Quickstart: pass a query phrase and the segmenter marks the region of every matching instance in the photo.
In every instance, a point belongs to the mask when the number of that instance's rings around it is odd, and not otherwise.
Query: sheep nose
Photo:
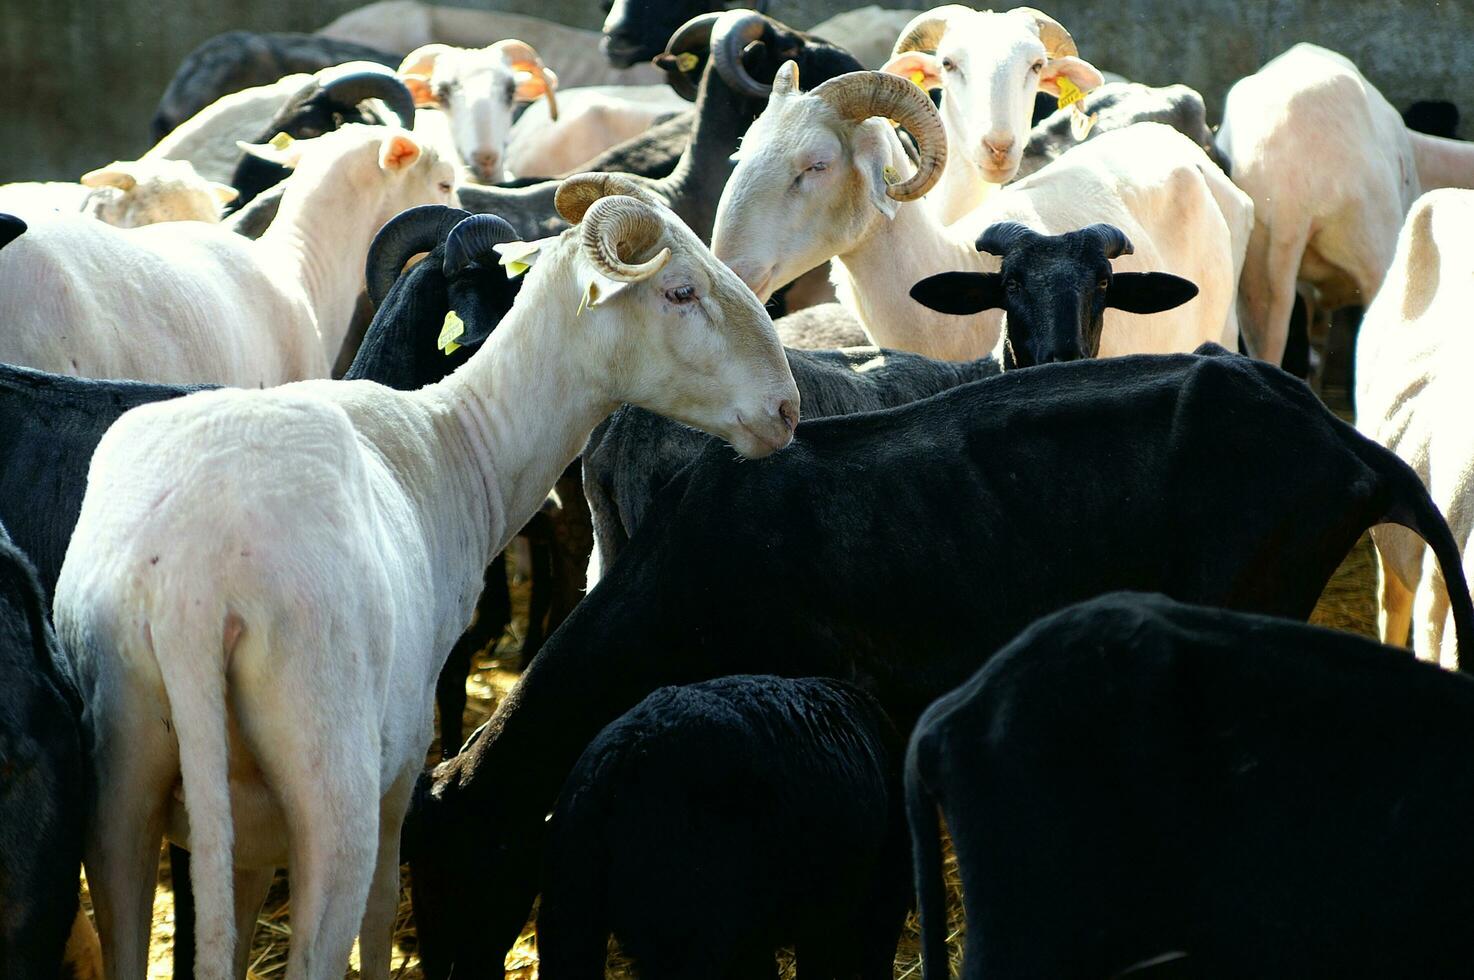
[[[472,168],[482,180],[497,180],[501,178],[500,155],[494,151],[482,150],[472,154],[471,162]]]
[[[1001,164],[1006,161],[1015,142],[1012,136],[1005,136],[1001,137],[990,137],[983,140],[984,149],[991,155],[994,161]]]
[[[798,407],[791,399],[783,399],[778,406],[776,411],[785,424],[790,435],[794,433],[799,420],[799,412]]]

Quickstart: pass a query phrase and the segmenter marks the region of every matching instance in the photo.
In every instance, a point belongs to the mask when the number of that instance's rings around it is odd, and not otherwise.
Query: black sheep
[[[0,527],[0,911],[0,977],[59,978],[74,921],[85,935],[91,926],[79,917],[78,892],[86,785],[85,754],[82,733],[82,703],[69,666],[55,641],[41,587],[31,564]]]
[[[684,687],[662,687],[597,735],[570,774],[549,823],[549,849],[537,927],[540,975],[549,980],[597,980],[604,976],[608,937],[612,932],[643,978],[765,977],[775,975],[774,950],[794,944],[801,976],[889,980],[909,898],[910,865],[899,786],[900,738],[874,698],[846,683],[829,679],[735,676]]]
[[[1104,312],[1108,307],[1136,314],[1149,314],[1174,309],[1198,295],[1195,283],[1165,272],[1113,272],[1111,260],[1134,251],[1123,231],[1109,224],[1096,224],[1057,236],[1044,235],[1016,222],[1001,222],[988,227],[976,238],[976,250],[1001,257],[1000,272],[946,272],[918,281],[909,292],[918,303],[943,313],[967,316],[991,309],[1005,309],[1003,364],[1007,369],[1096,357],[1099,352]]]
[[[1474,644],[1474,615],[1453,537],[1411,468],[1328,412],[1305,385],[1276,368],[1206,344],[1199,355],[1145,355],[1040,366],[969,384],[896,409],[801,423],[792,446],[761,461],[735,461],[730,450],[712,446],[662,491],[639,534],[547,644],[491,719],[455,758],[436,767],[417,787],[401,851],[411,864],[420,951],[428,976],[459,975],[514,943],[536,892],[544,821],[562,780],[597,731],[658,686],[744,672],[849,678],[873,692],[904,731],[932,699],[958,685],[1031,621],[1073,603],[1121,588],[1162,591],[1186,601],[1301,618],[1308,616],[1335,568],[1369,525],[1403,523],[1428,540],[1448,580],[1460,645]]]
[[[945,909],[937,815],[944,814],[961,870],[967,924],[963,977],[1099,978],[1160,971],[1199,978],[1455,977],[1473,972],[1474,850],[1462,818],[1474,809],[1474,778],[1466,754],[1474,739],[1474,682],[1366,639],[1260,616],[1182,605],[1160,596],[1117,594],[1069,608],[1031,626],[964,685],[937,701],[918,722],[906,760],[907,803],[914,837],[927,978],[948,976]]]

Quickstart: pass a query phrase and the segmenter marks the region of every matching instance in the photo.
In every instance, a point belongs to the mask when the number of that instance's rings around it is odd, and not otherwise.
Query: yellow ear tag
[[[1078,87],[1066,77],[1060,75],[1055,79],[1059,92],[1057,99],[1059,108],[1065,108],[1085,98],[1085,92]]]
[[[684,73],[688,73],[695,69],[700,60],[698,56],[688,52],[684,52],[676,55],[676,64],[678,69]]]
[[[587,286],[581,299],[580,304],[576,312],[576,316],[580,316],[585,309],[594,307],[599,299],[599,291],[597,285],[594,281],[590,281]]]
[[[437,347],[447,355],[452,354],[462,346],[455,341],[464,334],[465,327],[464,323],[455,311],[447,311],[437,342]]]
[[[924,72],[920,70],[914,70],[909,76],[910,80],[916,85],[924,90],[926,89],[925,82],[926,76]]]
[[[284,151],[294,143],[294,138],[285,132],[278,132],[268,143],[278,151]]]
[[[892,185],[898,183],[901,179],[899,173],[893,166],[888,165],[883,168],[882,174],[884,182],[888,185]]]

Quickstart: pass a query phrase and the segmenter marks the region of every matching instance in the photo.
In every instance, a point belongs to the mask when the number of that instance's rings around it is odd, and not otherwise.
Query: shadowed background
[[[184,56],[204,39],[226,30],[311,31],[362,3],[355,0],[0,0],[0,180],[67,179],[117,159],[134,159],[149,147],[148,125],[158,98]],[[1315,41],[1349,56],[1399,110],[1416,99],[1460,99],[1459,69],[1474,63],[1474,3],[1463,0],[1178,0],[1076,0],[1053,3],[1034,3],[1063,22],[1076,38],[1083,56],[1100,67],[1155,86],[1183,81],[1202,92],[1214,123],[1228,85],[1297,41]],[[450,0],[451,5],[517,11],[597,30],[604,16],[597,0]],[[860,0],[771,0],[772,15],[799,28],[864,3]],[[893,6],[917,6],[916,0],[896,1]],[[557,52],[543,52],[556,69]]]

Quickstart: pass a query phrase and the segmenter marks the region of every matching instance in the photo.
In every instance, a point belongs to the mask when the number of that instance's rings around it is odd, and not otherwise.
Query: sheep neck
[[[932,312],[909,297],[909,288],[923,278],[946,271],[981,270],[982,264],[971,244],[941,226],[931,209],[918,202],[901,203],[894,219],[881,219],[874,230],[847,252],[839,255],[835,278],[842,302],[854,310],[866,331],[878,346],[912,351],[938,359],[964,361],[983,357],[995,348],[1001,327],[1001,315],[994,310],[969,319]]]
[[[455,534],[464,534],[468,516],[475,533],[488,535],[476,548],[476,576],[541,507],[557,479],[578,454],[595,426],[618,406],[602,392],[604,387],[579,366],[570,336],[587,325],[575,322],[575,308],[528,283],[517,303],[470,361],[448,378],[414,395],[429,401],[441,435],[440,473],[427,484],[436,500],[424,502],[429,511],[445,510],[444,524]],[[448,495],[441,487],[455,488]]]
[[[1422,192],[1443,188],[1474,188],[1474,143],[1431,136],[1409,130],[1408,135],[1413,150],[1415,165]]]
[[[379,200],[365,199],[342,175],[325,174],[323,179],[285,187],[278,215],[255,244],[262,259],[299,288],[313,317],[313,324],[329,365],[334,361],[349,328],[361,286],[364,256],[378,225]]]
[[[703,241],[710,242],[719,194],[711,192],[711,187],[720,188],[734,167],[731,158],[744,132],[755,116],[746,110],[747,100],[714,79],[715,67],[709,64],[700,81],[691,136],[671,174],[658,183],[672,209],[684,204],[690,226]],[[720,176],[720,180],[711,180],[713,174]],[[692,207],[702,208],[698,215]]]
[[[989,183],[982,177],[981,170],[959,153],[952,153],[937,185],[931,193],[936,214],[943,225],[949,225],[969,213],[982,204],[999,185]]]

